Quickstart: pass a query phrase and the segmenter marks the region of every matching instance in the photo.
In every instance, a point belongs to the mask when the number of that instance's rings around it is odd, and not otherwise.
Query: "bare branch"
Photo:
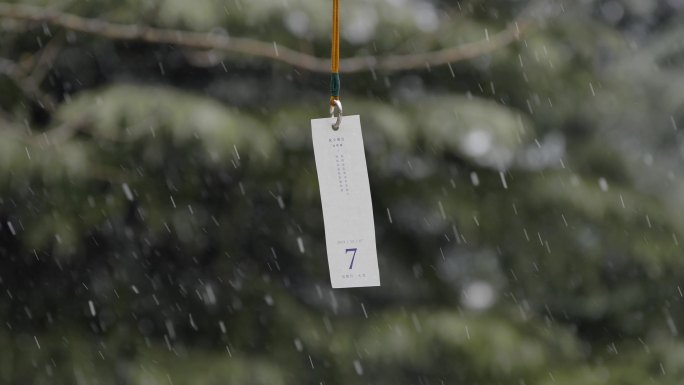
[[[32,64],[24,62],[16,63],[8,59],[0,57],[0,73],[11,79],[14,83],[23,93],[26,97],[36,102],[43,108],[51,112],[54,108],[55,102],[51,95],[43,93],[33,79],[25,74],[26,70],[26,66]],[[28,61],[33,61],[32,57],[26,60]]]
[[[31,79],[36,86],[40,85],[53,66],[53,64],[61,52],[63,44],[63,36],[57,35],[52,39],[36,54],[37,58],[35,58],[29,78]]]
[[[193,49],[232,52],[278,61],[313,72],[329,72],[329,59],[317,57],[278,45],[276,50],[274,44],[248,38],[230,37],[216,34],[157,28],[139,25],[121,24],[95,19],[87,18],[42,7],[0,3],[0,18],[47,23],[70,30],[118,40],[135,40],[158,44],[170,44]],[[514,41],[530,27],[531,23],[521,18],[504,30],[484,40],[432,52],[398,55],[354,57],[341,60],[340,71],[346,73],[376,70],[394,71],[415,69],[446,64],[477,57],[493,51]]]

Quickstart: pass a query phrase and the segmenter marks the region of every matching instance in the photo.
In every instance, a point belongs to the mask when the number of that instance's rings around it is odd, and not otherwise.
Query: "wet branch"
[[[149,26],[114,23],[92,18],[87,18],[47,8],[16,4],[0,3],[0,18],[44,23],[70,30],[118,40],[134,40],[157,44],[169,44],[199,50],[230,52],[259,57],[282,62],[308,71],[325,73],[329,72],[329,58],[320,58],[279,45],[248,38],[242,38],[206,33],[149,27]],[[484,40],[431,52],[378,56],[366,56],[341,59],[340,70],[347,73],[377,70],[392,71],[417,69],[429,66],[437,66],[473,58],[489,53],[518,39],[521,34],[528,30],[532,23],[522,15],[528,14],[529,8],[504,30]]]

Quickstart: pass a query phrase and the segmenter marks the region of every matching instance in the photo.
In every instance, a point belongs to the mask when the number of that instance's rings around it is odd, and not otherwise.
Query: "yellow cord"
[[[339,52],[339,44],[340,40],[339,31],[339,0],[333,0],[333,9],[332,32],[331,66],[331,94],[329,102],[331,106],[335,105],[335,100],[339,100],[340,83],[339,76],[339,63],[340,59]]]

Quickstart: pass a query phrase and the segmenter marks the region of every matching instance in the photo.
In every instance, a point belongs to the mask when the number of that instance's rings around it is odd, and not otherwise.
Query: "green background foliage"
[[[617,384],[678,384],[684,376],[684,343],[681,338],[684,223],[684,140],[677,125],[684,120],[684,18],[682,1],[585,1],[577,3],[509,1],[346,0],[342,2],[342,56],[422,53],[479,41],[502,30],[527,8],[534,27],[511,44],[474,59],[404,71],[369,71],[341,76],[345,113],[361,115],[372,192],[382,287],[332,291],[329,283],[319,194],[308,120],[327,114],[328,76],[262,58],[214,52],[216,63],[198,63],[201,53],[179,46],[120,41],[36,23],[0,18],[0,286],[0,383],[7,384]],[[330,1],[294,0],[59,1],[26,2],[101,20],[259,39],[323,58],[329,53]],[[37,61],[39,65],[26,73],[9,67]],[[57,54],[39,64],[49,47]]]

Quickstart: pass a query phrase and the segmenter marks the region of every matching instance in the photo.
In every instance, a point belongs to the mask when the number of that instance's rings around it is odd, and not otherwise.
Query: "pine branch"
[[[308,71],[326,73],[330,70],[329,58],[320,58],[279,45],[248,38],[230,37],[216,34],[150,27],[149,26],[115,23],[93,18],[87,18],[42,7],[4,3],[0,3],[0,18],[45,23],[72,31],[94,35],[116,40],[133,40],[156,44],[169,44],[199,50],[208,50],[230,52],[259,57],[282,62]],[[371,71],[391,71],[408,70],[436,66],[473,58],[489,53],[518,39],[521,34],[530,28],[532,23],[524,17],[532,7],[528,7],[508,28],[484,40],[431,52],[397,55],[353,57],[341,60],[340,71],[345,73]]]
[[[14,75],[18,70],[18,65],[14,62],[8,59],[0,57],[0,74],[3,74],[10,77]]]

